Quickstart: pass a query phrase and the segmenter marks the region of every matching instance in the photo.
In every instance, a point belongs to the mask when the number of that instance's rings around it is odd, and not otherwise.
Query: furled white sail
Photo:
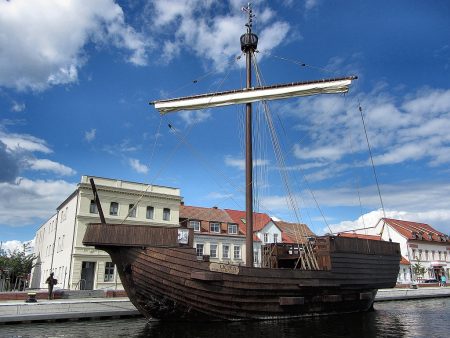
[[[271,100],[288,98],[300,96],[306,96],[320,94],[325,94],[346,93],[349,89],[351,82],[357,77],[348,77],[346,78],[321,80],[319,81],[287,84],[265,87],[260,87],[200,95],[166,100],[160,100],[152,102],[157,110],[162,114],[184,110],[194,110],[236,104],[241,104],[265,100]]]

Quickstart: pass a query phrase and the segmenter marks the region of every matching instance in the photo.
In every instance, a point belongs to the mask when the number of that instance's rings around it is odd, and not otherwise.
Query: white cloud
[[[388,165],[401,164],[425,159],[430,167],[450,163],[450,156],[448,151],[450,147],[450,90],[436,89],[427,89],[414,94],[406,94],[402,97],[395,98],[386,93],[386,84],[370,93],[360,95],[370,142],[374,156],[375,165]],[[359,115],[357,102],[344,97],[335,96],[331,97],[322,97],[318,96],[306,98],[284,105],[285,111],[300,121],[298,129],[304,133],[301,143],[294,145],[294,155],[301,160],[303,166],[307,166],[310,162],[315,164],[319,163],[328,166],[332,163],[347,162],[350,154],[354,159],[356,154],[367,158],[367,146]],[[366,161],[366,166],[371,162]]]
[[[85,131],[85,139],[87,142],[91,142],[95,139],[96,135],[96,129],[92,129],[89,131]]]
[[[93,2],[85,0],[36,0],[31,2],[26,0],[0,1],[0,46],[0,86],[11,87],[20,90],[43,90],[53,85],[72,83],[77,81],[79,69],[83,66],[88,56],[85,48],[91,41],[98,46],[110,44],[118,48],[127,50],[130,54],[127,61],[137,65],[146,65],[146,43],[143,37],[131,27],[125,23],[124,14],[120,6],[112,0],[98,0]]]
[[[75,175],[76,171],[62,164],[46,159],[28,159],[27,162],[29,166],[29,168],[33,170],[44,171],[50,171],[55,173],[56,174],[67,176]]]
[[[305,8],[306,10],[310,10],[314,8],[319,5],[320,0],[306,0],[305,3]]]
[[[52,151],[47,145],[45,141],[31,135],[25,134],[10,134],[0,131],[0,140],[7,146],[7,150],[11,152],[18,152],[22,151],[47,153],[52,153]]]
[[[129,159],[129,163],[132,168],[138,173],[145,174],[147,174],[149,169],[148,166],[145,165],[141,163],[140,162],[138,159]]]
[[[245,168],[245,160],[240,158],[235,158],[229,155],[226,155],[224,161],[227,166],[234,167],[240,170],[244,170]],[[267,166],[270,162],[267,160],[258,159],[254,159],[253,162],[253,167],[263,166]]]
[[[246,16],[240,9],[243,4],[238,1],[231,1],[218,4],[210,1],[166,0],[154,0],[146,7],[146,12],[151,20],[152,31],[161,38],[163,49],[163,61],[167,62],[178,55],[181,49],[192,51],[206,60],[212,61],[214,68],[220,71],[226,70],[231,58],[240,54],[239,38],[245,30]],[[262,44],[259,48],[269,51],[279,45],[284,39],[290,29],[289,23],[276,20],[276,16],[273,10],[266,6],[258,4],[257,12],[262,14],[257,15],[254,26],[255,30],[261,38]]]
[[[197,110],[195,111],[183,111],[178,114],[181,118],[188,126],[194,124],[203,122],[210,118],[211,114],[209,111],[203,110]]]
[[[1,247],[1,249],[5,251],[6,253],[13,252],[16,250],[21,251],[25,250],[24,249],[24,245],[28,246],[26,248],[26,253],[30,255],[33,251],[34,245],[34,238],[33,240],[25,241],[12,240],[8,241],[2,242]]]
[[[445,233],[450,233],[450,211],[449,207],[450,183],[446,182],[436,182],[418,183],[398,181],[394,184],[380,186],[387,217],[426,223]],[[331,225],[333,231],[339,231],[363,227],[363,217],[366,227],[374,226],[381,216],[380,203],[376,186],[364,186],[359,189],[359,194],[361,201],[361,207],[356,189],[348,188],[336,188],[314,189],[314,195],[326,218],[340,208],[346,212],[353,209],[356,213],[362,208],[366,210],[374,210],[355,220],[345,220]],[[288,209],[286,196],[278,195],[267,195],[259,199],[263,208],[277,215],[290,215],[293,213]],[[300,208],[300,214],[306,215],[304,209],[318,211],[309,191],[304,190],[290,196]],[[322,232],[330,232],[325,227]]]
[[[212,192],[207,195],[207,199],[217,199],[222,200],[229,199],[233,197],[233,194],[228,193]]]
[[[24,178],[20,178],[14,183],[0,183],[0,224],[16,227],[34,225],[38,222],[42,222],[56,212],[56,207],[62,203],[76,188],[76,185],[62,180],[32,180]]]
[[[11,109],[12,111],[16,112],[20,112],[24,110],[25,110],[26,106],[24,103],[21,103],[14,101],[12,106]]]

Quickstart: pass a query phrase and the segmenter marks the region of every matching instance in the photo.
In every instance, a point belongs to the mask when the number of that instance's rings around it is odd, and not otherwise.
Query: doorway
[[[95,268],[96,262],[83,261],[82,263],[81,276],[79,288],[81,290],[93,290],[94,284],[95,272]]]

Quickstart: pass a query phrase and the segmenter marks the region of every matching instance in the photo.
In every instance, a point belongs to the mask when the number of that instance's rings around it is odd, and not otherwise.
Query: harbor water
[[[32,323],[8,325],[0,325],[0,337],[173,337],[210,337],[214,338],[231,337],[356,337],[449,337],[450,331],[450,298],[386,302],[375,303],[375,310],[367,313],[338,315],[332,316],[280,321],[240,322],[207,322],[197,323],[175,322],[171,323],[152,321],[148,322],[142,318],[96,320],[60,322]]]

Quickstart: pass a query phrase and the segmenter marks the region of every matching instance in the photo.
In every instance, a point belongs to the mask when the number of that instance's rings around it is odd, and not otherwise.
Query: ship
[[[203,109],[234,104],[244,104],[246,117],[246,219],[246,256],[245,265],[234,265],[210,261],[208,256],[198,256],[194,244],[194,229],[185,226],[173,227],[106,223],[94,180],[90,180],[100,216],[100,223],[89,224],[82,243],[107,252],[116,266],[123,286],[130,300],[145,317],[167,321],[188,320],[204,321],[209,320],[272,320],[368,311],[372,309],[377,289],[395,287],[401,258],[399,244],[394,242],[336,235],[331,234],[302,240],[295,244],[271,243],[262,247],[263,263],[261,267],[254,267],[253,250],[253,206],[252,103],[309,95],[346,93],[355,76],[269,86],[252,86],[252,57],[257,49],[258,37],[252,31],[253,8],[249,5],[244,9],[248,16],[245,33],[240,37],[241,49],[246,56],[247,81],[244,89],[154,101],[150,103],[162,114],[185,110]]]

